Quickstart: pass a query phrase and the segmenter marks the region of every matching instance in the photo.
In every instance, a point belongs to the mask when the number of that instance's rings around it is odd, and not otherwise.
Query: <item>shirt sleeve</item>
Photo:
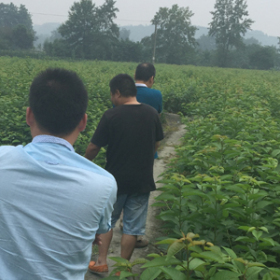
[[[158,98],[158,102],[159,106],[158,109],[158,113],[161,113],[163,109],[162,100],[162,95],[160,91],[159,90]]]
[[[99,227],[97,234],[107,233],[111,228],[111,218],[114,207],[115,201],[116,203],[117,191],[117,186],[116,181],[114,181],[114,185],[112,189],[111,193],[108,199],[107,203],[104,207],[102,216],[100,220]]]
[[[92,143],[99,147],[103,147],[107,145],[109,140],[109,127],[107,118],[105,114],[104,113],[95,131],[91,140]]]
[[[156,142],[163,140],[164,137],[163,130],[160,120],[158,115],[156,115]]]

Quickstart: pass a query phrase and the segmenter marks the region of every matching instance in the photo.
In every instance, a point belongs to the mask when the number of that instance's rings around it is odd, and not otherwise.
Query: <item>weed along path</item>
[[[167,123],[165,130],[165,138],[162,142],[158,153],[159,155],[159,159],[155,160],[154,169],[154,173],[155,181],[160,180],[160,176],[166,168],[170,158],[175,157],[175,146],[180,144],[180,140],[186,132],[184,125],[180,123],[180,116],[173,114],[165,114],[166,123]],[[144,258],[151,253],[157,253],[158,249],[154,244],[156,239],[164,234],[161,231],[160,221],[156,219],[157,214],[159,213],[160,209],[150,206],[155,202],[154,198],[159,195],[159,191],[151,192],[149,203],[149,207],[146,226],[146,233],[144,237],[146,239],[150,242],[147,247],[134,250],[131,261],[140,258]],[[118,222],[114,230],[113,238],[109,250],[108,257],[120,256],[120,242],[122,233]],[[88,271],[85,277],[85,280],[95,280],[107,277],[113,269],[112,265],[116,263],[109,259],[108,258],[109,273],[103,274],[102,275],[93,273]],[[93,246],[92,260],[96,260],[98,256],[98,246]],[[134,266],[133,272],[139,273],[141,264],[138,266]],[[157,188],[161,186],[157,183]]]

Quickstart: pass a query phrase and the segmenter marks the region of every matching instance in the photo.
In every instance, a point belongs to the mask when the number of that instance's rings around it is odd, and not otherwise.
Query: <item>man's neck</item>
[[[40,130],[39,128],[34,131],[35,130],[31,129],[31,133],[32,137],[33,138],[40,135],[48,135],[58,137],[63,139],[67,141],[73,146],[79,134],[79,132],[75,130],[71,133],[67,135],[54,135],[44,130]]]
[[[141,104],[137,101],[136,97],[126,97],[128,98],[123,98],[123,99],[120,105],[137,105]]]
[[[148,86],[146,87],[150,87],[147,81],[137,80],[135,80],[135,83],[138,84],[142,84]]]

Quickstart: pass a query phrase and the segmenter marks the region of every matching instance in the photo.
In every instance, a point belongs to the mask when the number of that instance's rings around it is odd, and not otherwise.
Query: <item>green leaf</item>
[[[258,209],[262,209],[274,203],[271,201],[261,201],[257,203],[257,207]]]
[[[273,279],[270,274],[271,273],[267,273],[263,276],[262,280],[273,280]]]
[[[268,229],[265,227],[261,227],[259,228],[267,233],[269,233]]]
[[[174,268],[172,268],[162,267],[161,270],[170,277],[171,277],[172,280],[187,280],[187,276],[178,270],[177,270]]]
[[[234,251],[231,249],[224,247],[222,247],[228,254],[232,259],[236,259],[237,257]]]
[[[260,238],[260,240],[266,243],[267,243],[272,246],[275,246],[275,243],[273,239],[271,238]]]
[[[243,230],[246,231],[247,231],[251,228],[247,226],[241,226],[237,228]]]
[[[212,267],[209,271],[209,275],[210,277],[214,275],[216,273],[217,269],[216,267]]]
[[[280,269],[276,268],[269,268],[269,270],[278,275],[280,275]]]
[[[106,280],[116,280],[121,279],[117,276],[109,276],[102,279]]]
[[[194,257],[203,258],[203,259],[207,259],[215,261],[219,263],[224,263],[224,261],[221,255],[217,254],[213,252],[203,252],[199,254],[195,253],[190,254]]]
[[[158,197],[157,195],[157,200],[170,201],[178,200],[177,199],[177,197],[173,195],[167,193],[164,193],[160,194]]]
[[[146,279],[152,280],[156,279],[161,273],[162,272],[160,268],[156,267],[151,267],[146,269],[141,273],[140,280],[148,280]]]
[[[275,157],[280,154],[280,149],[275,149],[277,150],[273,150],[273,152],[271,154],[272,157]]]
[[[159,257],[152,260],[143,265],[141,268],[154,267],[160,266],[164,266],[177,265],[182,264],[182,261],[179,260],[175,258],[171,258],[171,259],[167,261],[165,256],[161,257]]]
[[[138,274],[134,274],[130,272],[126,271],[121,271],[119,279],[124,279],[128,277],[133,277],[138,276]]]
[[[170,238],[163,240],[156,243],[157,244],[161,245],[164,244],[171,244],[178,240],[179,239],[173,238]]]
[[[253,236],[257,239],[258,242],[260,238],[263,234],[263,232],[262,231],[254,230],[252,232]]]
[[[212,280],[239,280],[239,278],[242,274],[236,272],[226,271],[220,271],[216,273],[211,279]]]
[[[168,249],[167,254],[167,256],[166,260],[168,260],[174,256],[176,254],[185,248],[186,248],[186,245],[182,242],[173,242]]]
[[[148,262],[148,260],[144,258],[139,258],[135,260],[130,264],[133,266],[139,264],[143,264],[147,262]]]
[[[152,258],[162,257],[161,256],[161,255],[153,253],[152,254],[148,254],[147,257]]]
[[[195,258],[191,260],[189,264],[189,269],[192,270],[196,270],[196,268],[202,265],[206,264],[208,264],[200,259],[196,258]]]
[[[259,278],[256,276],[260,275],[258,274],[264,269],[260,267],[252,267],[248,268],[246,275],[247,278],[245,279],[250,280],[254,280]]]
[[[237,238],[236,237],[235,241],[241,241],[250,243],[254,243],[257,241],[255,239],[247,237],[248,236],[241,236]]]
[[[131,263],[129,261],[120,257],[108,257],[117,263],[115,264],[113,265],[115,266],[127,266]]]
[[[264,264],[256,262],[251,262],[253,263],[248,263],[248,265],[246,265],[250,268],[251,267],[266,267]]]

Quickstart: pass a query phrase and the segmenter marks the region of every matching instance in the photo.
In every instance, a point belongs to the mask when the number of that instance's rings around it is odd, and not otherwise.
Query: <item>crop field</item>
[[[159,217],[163,222],[167,237],[160,242],[164,246],[170,245],[166,256],[152,254],[152,260],[147,261],[141,279],[247,279],[280,279],[280,165],[280,72],[208,68],[188,66],[162,65],[158,64],[154,87],[162,91],[165,111],[182,114],[187,130],[181,146],[177,148],[177,155],[163,177],[162,193],[158,196],[156,206],[163,208]],[[111,106],[108,82],[116,74],[127,73],[133,76],[136,64],[92,61],[70,62],[66,61],[38,60],[0,57],[0,145],[15,145],[28,143],[31,139],[28,127],[25,122],[25,110],[28,105],[28,92],[31,81],[37,73],[49,67],[62,67],[76,71],[84,81],[89,92],[88,125],[75,145],[76,152],[83,154],[104,111]],[[99,157],[99,165],[104,159],[104,150]],[[152,278],[148,275],[157,275]]]

